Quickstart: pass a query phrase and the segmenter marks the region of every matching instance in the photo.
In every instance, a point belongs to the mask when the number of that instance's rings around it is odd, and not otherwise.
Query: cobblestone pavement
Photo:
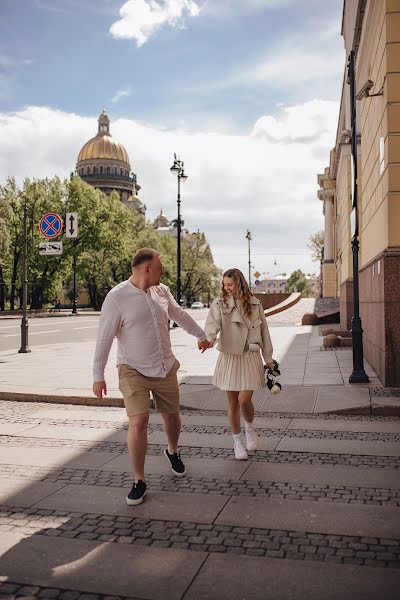
[[[352,566],[367,574],[372,570],[379,578],[382,570],[390,577],[397,573],[400,584],[400,488],[398,481],[400,458],[393,450],[400,441],[400,420],[395,417],[316,415],[297,413],[260,413],[264,424],[259,430],[260,436],[290,441],[303,439],[305,444],[323,442],[360,443],[353,453],[324,451],[262,450],[251,453],[248,462],[233,460],[229,429],[220,417],[226,417],[225,411],[183,411],[185,443],[181,448],[182,459],[196,459],[199,471],[194,467],[182,478],[150,471],[146,477],[149,493],[142,506],[149,513],[141,516],[135,507],[126,507],[124,497],[132,482],[132,474],[126,467],[126,425],[122,409],[73,407],[74,416],[65,405],[1,402],[0,437],[0,479],[11,491],[2,494],[0,508],[0,540],[25,540],[31,544],[27,556],[21,546],[20,578],[6,569],[0,580],[0,598],[45,598],[59,600],[137,600],[154,595],[138,593],[133,576],[120,561],[104,563],[104,569],[121,569],[121,578],[132,577],[132,596],[91,582],[87,587],[81,577],[74,586],[69,578],[54,579],[54,587],[36,571],[27,576],[28,558],[37,544],[56,554],[66,543],[71,553],[75,543],[88,544],[86,552],[95,552],[106,544],[111,557],[131,548],[139,558],[145,551],[154,578],[158,576],[160,551],[167,561],[170,553],[179,551],[190,562],[201,555],[205,565],[216,556],[232,561],[234,555],[250,560],[275,561],[277,565],[292,561],[329,568]],[[282,507],[309,506],[311,518],[309,526],[301,526],[281,514],[273,528],[249,522],[245,514],[225,524],[220,519],[233,502],[263,502],[261,515],[268,515],[271,505]],[[189,502],[192,507],[174,513],[174,518],[158,516],[165,508],[164,494],[173,502]],[[168,597],[184,600],[192,584],[203,572],[202,561],[184,589]],[[200,435],[212,440],[229,440],[229,447],[199,446],[194,442]],[[365,517],[367,531],[377,531],[374,535],[362,534],[362,525],[352,524],[355,510]],[[161,457],[165,446],[158,443],[149,443],[148,457]],[[66,453],[58,466],[45,463],[45,454]],[[299,481],[284,473],[295,466],[303,469],[304,478]],[[335,515],[344,518],[349,514],[347,528],[335,529]],[[323,518],[315,525],[313,515],[328,508],[332,516]],[[156,433],[163,428],[153,415],[149,430]],[[335,482],[335,471],[347,475],[347,485]],[[85,503],[91,512],[75,504],[82,495],[91,499]],[[283,468],[279,481],[273,477],[278,464]],[[104,500],[105,490],[114,499],[109,506]],[[77,560],[72,557],[62,563],[66,569]],[[275,465],[271,472],[262,473],[263,465]],[[243,566],[238,586],[245,580],[246,570]],[[292,419],[306,419],[300,422],[291,429]],[[215,600],[226,600],[223,596],[210,595]],[[309,597],[302,589],[297,598]],[[252,467],[262,470],[248,476]],[[260,579],[267,577],[260,566]],[[313,479],[317,468],[319,482]],[[385,445],[392,450],[384,455]],[[198,422],[189,422],[194,414]],[[79,463],[87,459],[88,467]],[[68,508],[60,511],[63,502]],[[361,453],[366,446],[369,454]],[[39,427],[34,436],[32,430]]]
[[[79,513],[72,513],[39,509],[22,509],[15,507],[0,510],[0,523],[4,523],[3,531],[14,531],[32,535],[41,535],[128,544],[162,547],[167,548],[172,547],[197,551],[216,552],[307,560],[400,568],[400,541],[395,539],[355,536],[325,535],[305,532],[195,523],[191,522],[171,521]]]

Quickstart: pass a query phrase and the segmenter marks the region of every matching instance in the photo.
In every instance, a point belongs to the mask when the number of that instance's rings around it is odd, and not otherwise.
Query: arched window
[[[116,176],[117,172],[117,168],[115,167],[113,167],[113,174],[115,174]]]
[[[123,170],[124,169],[120,168],[120,175],[123,175]]]
[[[81,176],[85,175],[84,174],[84,169],[82,168],[81,167],[80,172]]]
[[[93,174],[96,174],[97,172],[97,166],[93,166]]]
[[[111,167],[107,166],[107,174],[110,174],[110,168]]]
[[[100,169],[100,174],[104,173],[103,172],[103,167],[101,164]]]
[[[91,170],[89,166],[88,166],[86,171],[88,175],[89,174],[91,173]]]

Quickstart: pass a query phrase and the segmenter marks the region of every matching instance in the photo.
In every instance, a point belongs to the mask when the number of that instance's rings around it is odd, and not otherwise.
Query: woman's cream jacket
[[[251,298],[251,315],[248,319],[250,326],[248,327],[244,320],[240,311],[236,308],[234,297],[228,296],[226,305],[220,297],[214,300],[210,308],[204,329],[208,340],[214,343],[219,335],[217,347],[219,351],[229,354],[243,354],[248,348],[248,344],[254,344],[259,345],[265,362],[271,362],[273,350],[266,318],[263,310],[260,301],[253,296]]]

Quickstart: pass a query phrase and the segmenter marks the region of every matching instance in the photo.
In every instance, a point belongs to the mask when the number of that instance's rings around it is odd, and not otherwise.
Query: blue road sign
[[[62,221],[61,217],[57,214],[53,213],[46,213],[41,217],[39,224],[40,233],[48,238],[53,238],[57,237],[60,233],[62,229]]]

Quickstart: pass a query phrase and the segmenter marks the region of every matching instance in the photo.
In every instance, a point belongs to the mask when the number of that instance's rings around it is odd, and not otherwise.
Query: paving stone
[[[181,520],[197,520],[204,523],[211,523],[229,499],[225,496],[196,494],[152,493],[147,495],[145,502],[135,508],[126,506],[125,495],[119,489],[84,486],[77,486],[69,485],[59,492],[54,494],[49,498],[43,500],[37,504],[38,508],[51,507],[52,509],[85,510],[96,508],[99,514],[114,514],[122,516],[132,516],[134,510],[135,516],[166,519],[175,518]]]
[[[398,593],[398,576],[394,570],[360,567],[353,565],[339,565],[316,562],[303,562],[251,556],[239,556],[211,554],[204,563],[198,575],[185,596],[185,600],[220,600],[225,597],[234,600],[258,600],[265,597],[267,584],[268,597],[283,600],[293,600],[293,598],[307,598],[307,600],[338,600],[353,600],[359,598],[374,600],[378,597],[383,597],[388,600],[396,600]]]
[[[207,555],[201,552],[192,553],[184,550],[142,547],[139,554],[132,546],[76,540],[53,539],[40,536],[19,543],[15,548],[11,547],[0,559],[1,570],[12,580],[27,581],[34,584],[50,587],[55,576],[58,586],[68,589],[74,588],[90,593],[130,596],[135,589],[135,595],[144,598],[165,598],[180,599]],[[158,564],[157,572],[148,568],[148,564]],[[85,560],[88,555],[96,558],[96,560]],[[24,573],[20,568],[21,561],[24,565]],[[98,568],[101,559],[101,569]],[[126,564],[130,567],[127,571]]]
[[[385,536],[385,532],[392,538],[400,537],[400,510],[396,508],[384,507],[362,506],[316,503],[311,505],[305,501],[288,501],[264,500],[260,498],[243,498],[239,497],[231,499],[216,519],[216,524],[238,526],[242,525],[263,527],[268,529],[284,526],[294,530],[301,528],[309,532],[322,533],[340,533],[344,535],[370,535]]]

